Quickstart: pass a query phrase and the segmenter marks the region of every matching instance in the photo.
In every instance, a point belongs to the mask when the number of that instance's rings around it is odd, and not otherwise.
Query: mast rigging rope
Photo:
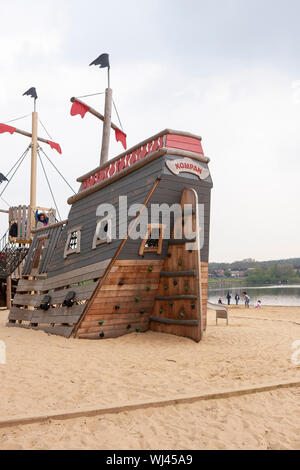
[[[28,153],[30,146],[25,150],[25,151],[21,157],[18,161],[17,164],[15,164],[13,168],[18,164],[17,168],[16,169],[11,177],[7,183],[3,190],[0,194],[0,198],[2,196],[5,191],[12,180],[14,176],[23,162]],[[10,169],[10,171],[9,174],[11,171]]]
[[[51,195],[59,217],[60,221],[62,220],[60,214],[55,198],[53,192],[47,175],[45,170],[44,165],[41,158],[39,150],[37,151],[39,158],[44,174],[45,178],[47,182]]]
[[[75,195],[77,193],[74,190],[58,169],[53,163],[51,160],[44,151],[42,147],[39,147],[39,151],[40,149],[41,151],[45,156],[61,177],[72,191]]]

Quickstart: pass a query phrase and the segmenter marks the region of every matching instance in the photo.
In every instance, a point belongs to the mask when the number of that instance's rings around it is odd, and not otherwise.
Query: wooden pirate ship
[[[68,199],[70,210],[67,220],[31,230],[32,240],[9,316],[7,326],[37,329],[54,334],[85,339],[103,339],[150,330],[191,338],[197,342],[201,340],[206,327],[209,239],[211,178],[208,166],[209,160],[204,154],[200,137],[189,133],[167,129],[147,139],[108,161],[110,129],[114,129],[117,138],[126,146],[126,134],[111,121],[112,91],[108,86],[105,96],[105,112],[103,116],[80,100],[72,97],[71,115],[90,113],[104,121],[100,166],[77,179],[80,184],[79,192]],[[150,215],[152,207],[163,205],[166,209],[176,205],[177,211],[172,212],[167,228],[161,212],[155,223]],[[94,63],[109,69],[108,56],[102,55]],[[142,237],[131,236],[137,233],[142,220],[147,226]]]

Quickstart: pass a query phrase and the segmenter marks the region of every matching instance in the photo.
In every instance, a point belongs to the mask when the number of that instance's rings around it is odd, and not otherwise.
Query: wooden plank
[[[108,259],[101,262],[71,271],[67,273],[62,274],[55,277],[50,277],[43,281],[30,281],[24,279],[20,280],[17,288],[17,292],[38,291],[48,291],[48,290],[73,284],[80,282],[83,282],[101,277],[105,271],[111,259]]]
[[[199,321],[197,320],[177,320],[173,319],[163,318],[152,316],[150,316],[150,321],[153,322],[164,324],[172,325],[185,326],[197,326],[199,325]]]
[[[161,301],[168,301],[185,300],[197,300],[199,296],[195,295],[175,295],[173,296],[156,296],[155,299]]]
[[[78,334],[87,333],[92,333],[113,331],[117,329],[123,328],[129,332],[137,328],[143,328],[147,329],[149,322],[149,318],[145,318],[132,321],[128,321],[127,319],[120,319],[116,318],[115,320],[107,320],[103,326],[98,325],[94,326],[83,327],[83,323],[78,331]]]
[[[32,317],[33,311],[31,310],[23,309],[13,306],[10,311],[9,318],[8,316],[9,320],[15,320],[26,321],[30,321]]]
[[[135,313],[119,314],[116,313],[112,314],[104,314],[91,316],[87,315],[81,325],[81,328],[96,327],[100,327],[99,322],[104,322],[102,326],[106,326],[114,324],[114,322],[123,320],[126,324],[126,322],[131,323],[135,321],[149,321],[150,314],[144,314],[143,316],[139,313]]]
[[[196,270],[190,270],[188,271],[174,271],[172,272],[162,271],[160,275],[161,278],[186,277],[196,277],[197,275],[197,274]]]

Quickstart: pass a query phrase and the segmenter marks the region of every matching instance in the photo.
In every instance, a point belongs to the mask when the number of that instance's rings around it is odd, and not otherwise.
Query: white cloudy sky
[[[104,90],[106,83],[106,71],[88,67],[89,62],[103,52],[110,52],[114,96],[130,146],[167,127],[193,132],[202,135],[205,154],[211,158],[210,166],[214,182],[212,202],[211,246],[210,257],[212,261],[231,261],[251,257],[259,260],[294,257],[299,256],[300,92],[300,65],[299,60],[300,38],[299,25],[300,5],[298,0],[113,0],[63,0],[15,0],[11,2],[0,0],[0,123],[30,113],[32,104],[30,98],[22,97],[22,92],[34,85],[39,93],[38,109],[41,119],[55,140],[62,144],[63,157],[43,147],[77,190],[76,178],[98,165],[101,129],[93,116],[70,118],[68,98]],[[27,145],[26,138],[2,134],[0,138],[1,172],[6,173]],[[25,204],[29,198],[29,158],[3,197],[12,205]],[[66,201],[71,192],[47,166],[63,218],[69,213]],[[41,171],[39,171],[38,199],[40,205],[49,206],[51,199]],[[103,108],[103,96],[87,99],[93,107]],[[111,157],[123,151],[120,144],[112,143]],[[30,130],[30,117],[14,125]],[[5,231],[6,217],[1,215],[1,234]],[[39,135],[46,136],[41,128]],[[1,200],[0,209],[6,206]]]

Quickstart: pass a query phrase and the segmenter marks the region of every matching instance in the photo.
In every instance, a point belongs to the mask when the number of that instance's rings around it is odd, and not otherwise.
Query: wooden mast
[[[36,111],[36,97],[34,100],[34,110],[32,114],[32,130],[31,153],[31,169],[30,192],[30,217],[31,229],[34,228],[34,213],[36,206],[36,194],[37,172],[37,160],[38,138],[38,114]]]
[[[105,92],[105,101],[104,120],[102,138],[101,155],[100,162],[100,166],[106,163],[108,159],[109,150],[110,136],[111,123],[112,107],[112,90],[109,86]]]

